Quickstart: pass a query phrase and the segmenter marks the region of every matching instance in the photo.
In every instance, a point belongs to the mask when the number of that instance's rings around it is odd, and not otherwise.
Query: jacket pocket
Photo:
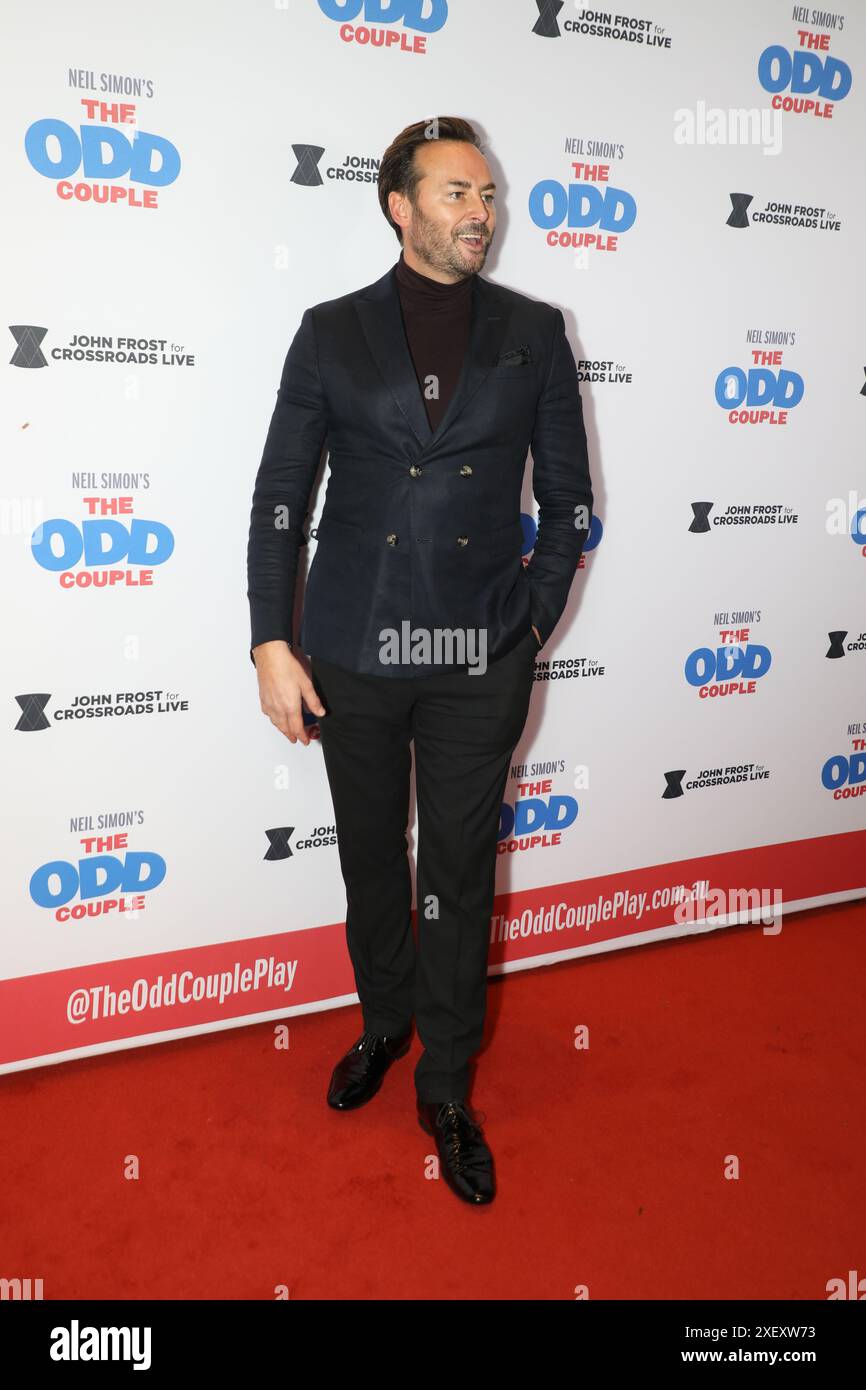
[[[337,520],[323,515],[316,529],[317,552],[319,545],[323,545],[328,552],[353,553],[360,548],[362,529],[357,525]]]

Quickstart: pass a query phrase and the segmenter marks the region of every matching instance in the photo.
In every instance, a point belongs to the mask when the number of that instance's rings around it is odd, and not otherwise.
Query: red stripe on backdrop
[[[680,886],[690,887],[697,880],[708,882],[707,906],[712,909],[714,891],[727,895],[741,890],[767,890],[772,907],[772,892],[779,889],[782,904],[860,889],[866,894],[866,829],[716,854],[497,897],[495,909],[490,961],[492,965],[624,938],[674,924],[675,901],[668,891]],[[517,919],[525,913],[535,920],[535,929],[521,936]],[[646,903],[639,917],[630,899],[646,894]],[[564,925],[570,908],[576,920],[573,926]],[[497,913],[507,918],[511,928],[496,921]],[[695,912],[692,921],[712,913]],[[543,932],[538,931],[538,918],[547,926]],[[554,923],[558,907],[560,920],[559,930]],[[662,895],[655,907],[652,898]],[[585,917],[594,917],[587,928]]]
[[[343,922],[316,928],[77,967],[0,981],[0,1065],[156,1033],[284,1010],[354,994],[355,986],[346,947]],[[779,889],[784,903],[862,889],[866,894],[866,834],[865,830],[712,855],[496,897],[490,962],[491,966],[631,936],[673,924],[674,907],[670,900],[652,905],[655,893],[705,880],[712,890]],[[210,981],[224,998],[194,995]],[[645,893],[645,908],[638,916],[637,907]],[[560,929],[553,925],[559,908]],[[572,914],[575,925],[562,925]],[[82,1021],[71,1021],[80,1008]],[[518,924],[526,913],[522,936]],[[133,990],[141,992],[134,1007]]]

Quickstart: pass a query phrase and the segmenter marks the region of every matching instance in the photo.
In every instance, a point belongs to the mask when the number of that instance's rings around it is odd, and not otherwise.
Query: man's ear
[[[408,218],[409,212],[409,206],[407,197],[398,191],[393,191],[389,194],[388,203],[390,212],[393,219],[402,230],[405,230],[404,219]]]

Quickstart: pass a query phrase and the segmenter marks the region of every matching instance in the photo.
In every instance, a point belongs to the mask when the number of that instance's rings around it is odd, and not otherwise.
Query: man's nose
[[[491,210],[479,195],[475,202],[470,204],[468,211],[468,216],[472,220],[486,224],[490,218]]]

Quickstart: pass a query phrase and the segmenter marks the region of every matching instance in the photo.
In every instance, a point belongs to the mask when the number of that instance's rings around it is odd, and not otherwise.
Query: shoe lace
[[[489,1162],[489,1156],[483,1149],[479,1151],[475,1146],[482,1138],[480,1122],[476,1122],[465,1102],[442,1102],[436,1116],[436,1126],[440,1127],[449,1120],[453,1121],[445,1132],[452,1156],[452,1162],[455,1168],[465,1170],[474,1167],[479,1169],[486,1168]],[[486,1118],[481,1114],[480,1121]]]
[[[353,1050],[360,1052],[370,1049],[374,1043],[383,1043],[383,1035],[378,1034],[368,1031],[364,1031],[354,1045]],[[396,1034],[384,1035],[384,1041],[390,1044],[393,1044],[398,1035]]]
[[[357,1041],[354,1046],[356,1050],[360,1051],[369,1050],[374,1044],[386,1042],[389,1044],[393,1043],[396,1036],[391,1034],[383,1035],[365,1031]]]

